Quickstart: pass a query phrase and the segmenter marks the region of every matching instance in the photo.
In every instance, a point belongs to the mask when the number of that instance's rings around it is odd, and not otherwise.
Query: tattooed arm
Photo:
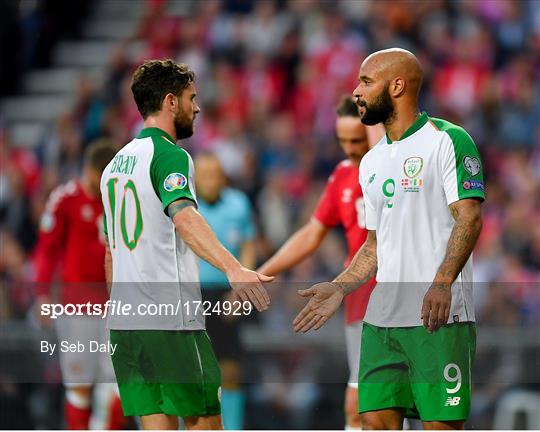
[[[293,321],[295,331],[306,332],[311,329],[318,330],[336,311],[339,307],[342,301],[344,296],[357,289],[375,276],[377,269],[377,256],[376,252],[377,246],[376,231],[370,230],[364,244],[358,251],[347,269],[331,282],[321,283],[315,285],[308,289],[299,291],[300,296],[310,297],[310,300]]]
[[[463,268],[470,256],[475,246],[482,228],[481,201],[474,199],[464,199],[450,204],[450,210],[455,221],[448,243],[445,256],[438,270],[431,287],[426,294],[423,302],[421,316],[424,325],[430,332],[447,323],[451,304],[451,286]]]
[[[455,222],[448,244],[445,257],[439,268],[436,276],[433,282],[453,283],[469,258],[476,244],[482,227],[481,201],[474,199],[465,199],[456,202],[450,205],[450,209]]]
[[[333,282],[339,285],[345,296],[363,285],[375,276],[377,271],[377,244],[376,231],[370,229],[365,242],[356,254],[348,267],[340,275],[335,278]]]

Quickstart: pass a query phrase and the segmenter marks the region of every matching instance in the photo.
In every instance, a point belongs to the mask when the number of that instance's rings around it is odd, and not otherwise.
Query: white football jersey
[[[111,302],[116,305],[128,304],[132,306],[128,314],[109,308],[109,329],[128,329],[195,330],[204,329],[204,319],[200,313],[195,314],[194,302],[200,301],[198,258],[178,234],[172,221],[166,213],[167,205],[179,199],[189,199],[196,203],[193,162],[189,154],[175,144],[172,138],[163,130],[156,128],[144,128],[138,136],[119,151],[103,172],[101,180],[101,191],[104,210],[104,224],[112,257],[113,269],[113,281],[111,293]]]
[[[365,322],[382,327],[409,327],[422,325],[421,309],[424,296],[430,286],[445,255],[449,238],[455,222],[448,206],[458,200],[468,198],[484,199],[484,188],[481,159],[473,140],[462,128],[444,120],[430,118],[423,112],[399,141],[391,142],[386,136],[365,155],[360,164],[360,183],[364,192],[366,229],[376,231],[378,268],[376,287],[371,295],[365,318]],[[452,301],[448,323],[474,321],[472,289],[472,255],[452,287]]]

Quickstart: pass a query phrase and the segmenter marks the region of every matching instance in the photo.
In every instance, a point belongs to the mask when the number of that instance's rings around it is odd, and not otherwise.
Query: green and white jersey
[[[366,229],[376,231],[378,267],[376,287],[371,295],[365,318],[365,322],[382,327],[409,327],[422,325],[421,310],[423,299],[445,255],[447,244],[455,222],[448,207],[452,203],[465,198],[484,199],[484,186],[481,160],[474,142],[464,129],[447,121],[428,117],[427,113],[422,113],[417,120],[398,141],[392,142],[386,136],[365,155],[360,164],[360,182],[364,193]],[[472,255],[452,287],[452,300],[449,323],[455,322],[474,321],[472,286]]]
[[[175,200],[186,199],[196,202],[193,161],[186,151],[177,146],[167,133],[157,128],[144,128],[138,136],[119,151],[103,172],[101,180],[101,192],[105,218],[104,223],[113,262],[113,281],[111,293],[111,305],[131,304],[130,314],[124,315],[120,309],[109,308],[109,329],[199,330],[204,328],[204,319],[200,312],[195,315],[193,303],[201,300],[199,277],[198,258],[177,233],[173,223],[166,213],[167,206]]]

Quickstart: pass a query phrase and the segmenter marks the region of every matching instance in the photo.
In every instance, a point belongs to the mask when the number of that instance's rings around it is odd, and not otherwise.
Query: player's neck
[[[418,107],[416,105],[406,109],[396,110],[392,118],[386,123],[384,125],[388,138],[393,142],[399,140],[404,134],[414,123],[418,119],[419,113]]]
[[[84,193],[89,197],[94,198],[98,197],[98,195],[91,186],[89,179],[87,177],[83,176],[80,181],[80,185]]]
[[[176,143],[177,140],[176,130],[174,126],[171,122],[165,120],[159,116],[148,116],[144,122],[143,127],[146,128],[158,128],[164,131],[171,136]]]
[[[199,197],[208,204],[212,205],[218,202],[221,198],[221,191],[219,192],[220,193],[207,195],[203,193],[205,192],[200,191],[200,194],[198,190],[198,197]]]
[[[209,198],[207,197],[202,197],[203,200],[209,205],[213,205],[217,203],[220,199],[222,197],[218,196],[216,197]]]
[[[361,159],[362,158],[353,158],[349,157],[348,159],[351,164],[355,167],[359,167]]]

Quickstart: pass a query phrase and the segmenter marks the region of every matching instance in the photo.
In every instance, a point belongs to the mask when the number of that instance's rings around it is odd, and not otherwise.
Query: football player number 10
[[[130,179],[125,182],[123,189],[123,193],[120,210],[120,229],[124,245],[131,251],[136,247],[142,233],[143,227],[143,220],[139,197],[137,191],[134,181]],[[112,249],[116,248],[116,190],[119,179],[115,177],[108,179],[107,185],[108,197],[112,218]],[[131,230],[128,231],[126,220],[126,200],[129,194],[134,203],[135,214],[135,223]]]

